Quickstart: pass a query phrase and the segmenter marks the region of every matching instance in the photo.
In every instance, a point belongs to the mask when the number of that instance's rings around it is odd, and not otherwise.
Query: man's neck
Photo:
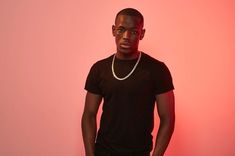
[[[116,58],[123,60],[130,60],[137,59],[139,56],[140,52],[138,51],[130,53],[117,52],[116,54]]]

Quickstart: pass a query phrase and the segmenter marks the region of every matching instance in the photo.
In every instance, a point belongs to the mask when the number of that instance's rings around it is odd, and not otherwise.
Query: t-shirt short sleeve
[[[157,71],[158,72],[154,72],[154,88],[155,94],[161,94],[174,89],[173,83],[172,81],[172,77],[170,72],[167,66],[162,62],[161,62],[159,67]]]
[[[86,90],[92,93],[101,95],[102,93],[101,88],[99,86],[100,79],[100,75],[98,65],[98,63],[95,63],[91,68],[87,77],[85,85],[85,90]]]

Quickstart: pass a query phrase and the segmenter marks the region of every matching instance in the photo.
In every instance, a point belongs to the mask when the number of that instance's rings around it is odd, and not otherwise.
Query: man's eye
[[[139,33],[138,32],[137,30],[132,30],[131,33],[135,35]]]
[[[124,32],[126,30],[122,29],[117,29],[117,33],[119,34]]]

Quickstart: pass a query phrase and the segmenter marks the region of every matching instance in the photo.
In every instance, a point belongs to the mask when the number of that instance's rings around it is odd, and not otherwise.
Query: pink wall
[[[235,98],[234,93],[235,81],[235,48],[234,44],[235,38],[235,3],[231,0],[195,0],[191,1],[185,0],[176,1],[172,0],[158,1],[151,0],[143,2],[139,0],[127,1],[114,0],[110,1],[101,0],[97,1],[61,1],[1,0],[0,5],[0,73],[0,156],[84,156],[80,125],[80,120],[83,108],[85,92],[83,88],[87,74],[92,64],[97,60],[110,55],[114,52],[115,48],[111,30],[115,15],[119,10],[125,7],[134,7],[140,10],[145,17],[146,36],[140,44],[140,49],[165,62],[171,70],[174,79],[176,99],[176,129],[169,147],[166,156],[230,156],[235,155],[234,145],[235,141],[234,129],[235,125]],[[159,123],[156,119],[156,129]]]

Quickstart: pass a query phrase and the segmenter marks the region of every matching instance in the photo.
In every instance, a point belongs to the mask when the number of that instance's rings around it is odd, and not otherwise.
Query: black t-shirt
[[[93,65],[88,75],[85,86],[86,90],[92,93],[101,95],[103,98],[103,110],[101,118],[100,127],[97,137],[96,142],[108,149],[121,153],[125,153],[139,151],[151,151],[152,147],[152,137],[151,133],[153,129],[154,117],[155,95],[163,93],[174,89],[170,72],[164,63],[157,60],[142,52],[142,55],[140,61],[135,70],[126,80],[117,80],[112,73],[112,63],[113,55],[97,62]],[[115,62],[114,69],[117,76],[122,77],[126,76],[133,68],[137,60],[138,59],[130,60],[122,60],[115,58]]]

